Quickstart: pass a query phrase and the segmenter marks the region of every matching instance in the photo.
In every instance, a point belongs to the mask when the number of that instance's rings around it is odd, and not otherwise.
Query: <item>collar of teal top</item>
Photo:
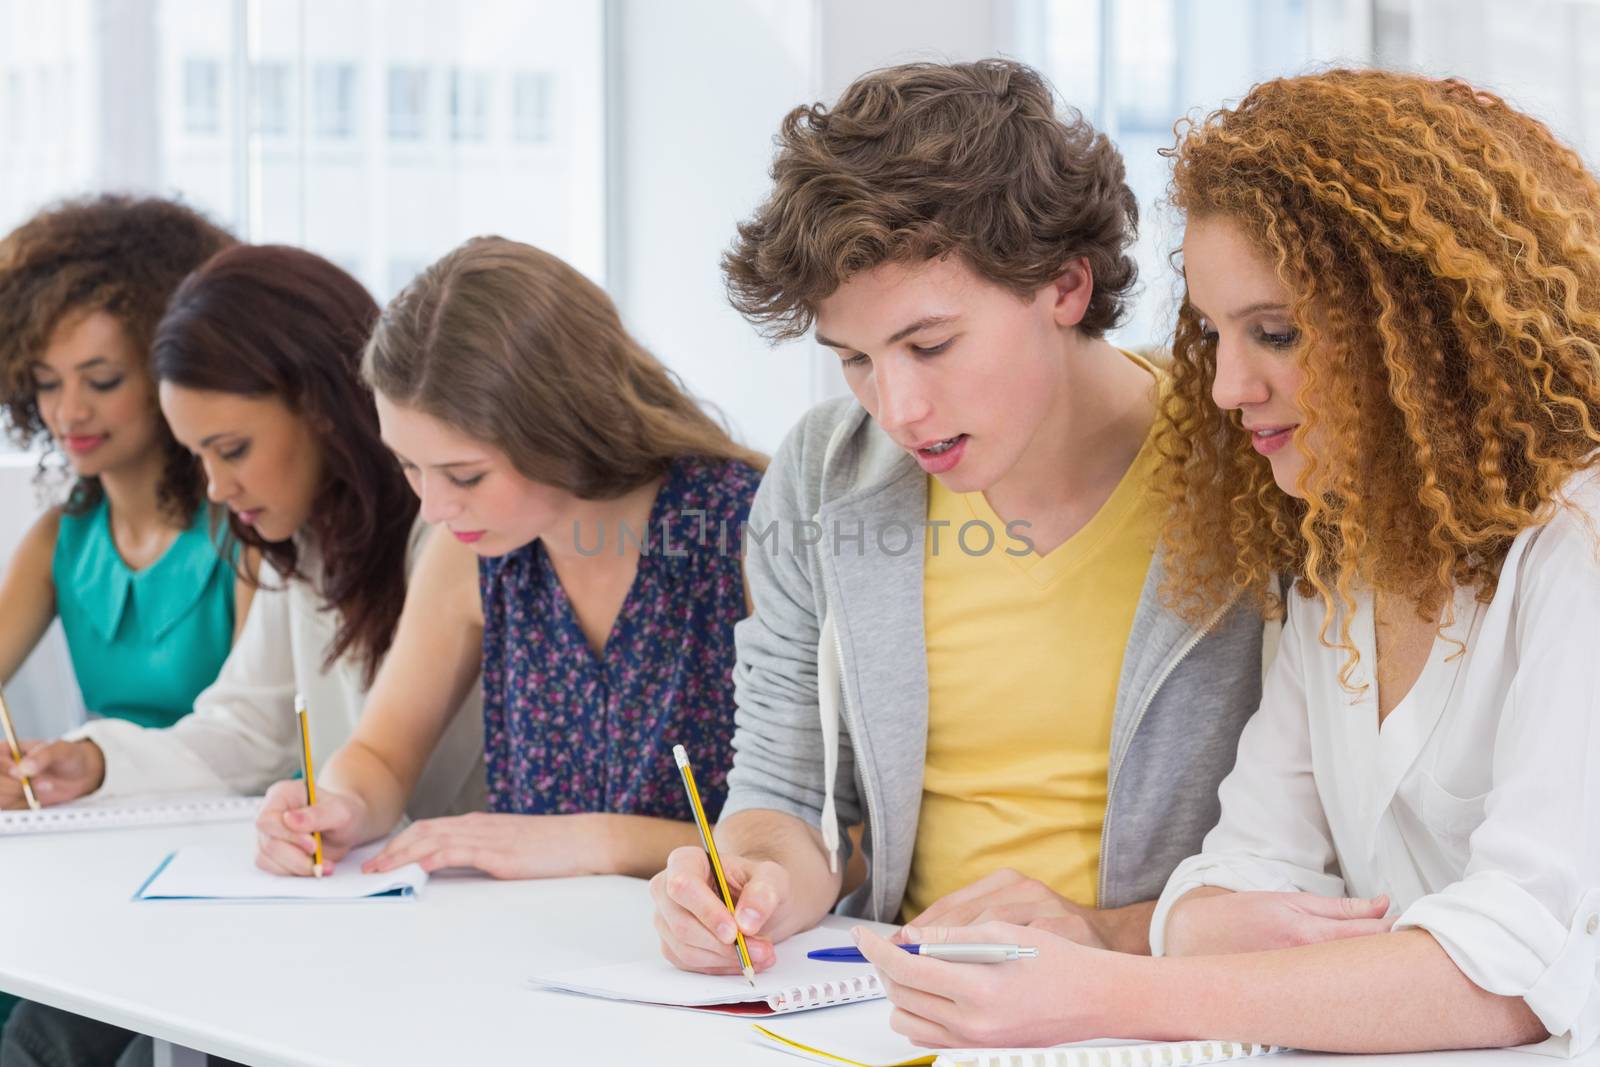
[[[119,633],[131,602],[138,599],[137,636],[152,641],[166,635],[192,608],[205,593],[217,568],[230,566],[235,548],[223,555],[227,539],[227,523],[218,515],[214,523],[212,508],[202,500],[190,523],[155,562],[140,571],[131,570],[119,555],[110,531],[108,502],[103,499],[82,519],[89,535],[76,546],[77,558],[70,572],[80,604],[99,637],[108,642]]]

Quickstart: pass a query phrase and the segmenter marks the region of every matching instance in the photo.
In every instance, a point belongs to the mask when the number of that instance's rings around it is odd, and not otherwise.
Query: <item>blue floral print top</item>
[[[540,540],[502,556],[479,560],[484,621],[482,678],[489,810],[527,814],[599,812],[638,814],[688,821],[693,817],[670,749],[681,742],[689,752],[708,817],[714,820],[726,797],[734,724],[734,624],[747,614],[738,545],[761,474],[742,462],[681,457],[671,465],[653,504],[647,531],[585,531],[577,543],[581,552],[618,552],[621,536],[643,545],[638,570],[601,654],[592,651]]]

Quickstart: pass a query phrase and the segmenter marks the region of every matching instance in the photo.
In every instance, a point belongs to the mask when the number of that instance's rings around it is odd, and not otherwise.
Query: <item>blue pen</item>
[[[1011,944],[958,944],[933,943],[929,944],[899,944],[900,948],[910,953],[951,962],[984,963],[997,963],[1016,960],[1037,958],[1039,949]],[[830,962],[868,962],[858,949],[852,946],[814,950],[807,953],[809,959]]]

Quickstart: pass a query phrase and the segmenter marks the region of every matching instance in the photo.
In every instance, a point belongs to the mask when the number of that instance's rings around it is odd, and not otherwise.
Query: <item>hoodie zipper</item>
[[[1111,769],[1108,781],[1107,797],[1100,842],[1099,882],[1096,907],[1104,907],[1108,876],[1105,858],[1116,785],[1123,765],[1132,749],[1140,725],[1157,694],[1177,668],[1198,645],[1215,627],[1232,605],[1231,601],[1210,618],[1203,627],[1190,637],[1165,667],[1136,710],[1128,744],[1115,765]]]

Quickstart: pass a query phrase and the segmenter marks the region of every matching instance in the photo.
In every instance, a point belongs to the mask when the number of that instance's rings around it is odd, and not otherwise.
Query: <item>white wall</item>
[[[8,707],[16,720],[17,729],[25,738],[54,737],[82,721],[82,703],[70,665],[60,627],[57,622],[5,690]],[[7,561],[37,513],[32,486],[34,460],[20,455],[0,455],[0,567]]]
[[[612,225],[621,228],[609,282],[632,332],[685,380],[690,392],[722,409],[743,441],[769,452],[812,400],[811,345],[770,347],[727,305],[717,261],[734,236],[735,223],[754,209],[765,191],[773,134],[786,110],[814,95],[814,7],[785,0],[686,0],[665,5],[651,0],[623,0],[618,4],[620,65],[614,76],[620,93],[617,173],[620,189]]]

